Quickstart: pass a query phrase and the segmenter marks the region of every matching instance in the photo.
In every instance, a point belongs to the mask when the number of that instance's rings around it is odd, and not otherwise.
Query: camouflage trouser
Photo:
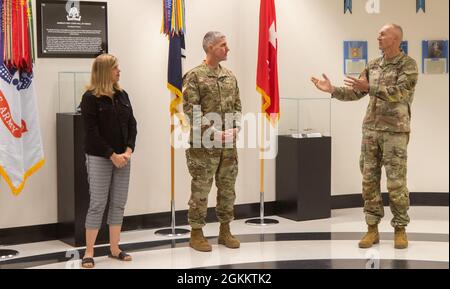
[[[409,142],[409,133],[396,133],[368,130],[364,128],[361,152],[360,166],[363,177],[363,188],[364,210],[366,217],[366,221],[368,225],[377,225],[384,216],[384,211],[380,188],[381,170],[381,166],[385,167],[387,182],[387,187],[389,194],[389,204],[394,217],[391,221],[392,227],[406,227],[410,220],[407,212],[409,208],[409,192],[407,188],[407,146]]]
[[[214,176],[218,190],[217,193],[217,202],[216,211],[217,217],[220,223],[226,223],[232,221],[234,217],[235,187],[235,183],[238,172],[238,161],[236,149],[214,149],[192,148],[186,151],[187,165],[192,178],[191,187],[191,196],[189,202],[188,220],[192,228],[197,229],[206,225],[205,220],[207,212],[208,199],[208,195],[211,189]]]

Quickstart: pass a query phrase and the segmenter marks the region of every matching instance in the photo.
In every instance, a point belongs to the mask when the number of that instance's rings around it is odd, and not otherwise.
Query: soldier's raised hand
[[[314,77],[311,78],[311,80],[318,89],[324,92],[331,93],[335,92],[334,91],[334,87],[331,83],[331,82],[325,74],[322,75],[324,79],[322,80],[320,80]]]
[[[347,76],[347,79],[344,80],[345,85],[350,88],[354,90],[364,92],[368,92],[369,90],[370,89],[368,80],[365,78],[367,77],[361,76],[359,79],[351,76]]]

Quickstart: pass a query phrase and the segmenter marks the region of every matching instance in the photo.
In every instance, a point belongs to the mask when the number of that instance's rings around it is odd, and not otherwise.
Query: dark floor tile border
[[[316,241],[331,240],[335,241],[342,240],[355,240],[355,247],[357,242],[364,234],[364,232],[289,232],[285,233],[267,234],[252,234],[236,235],[242,243],[267,242],[296,241]],[[18,257],[10,260],[0,261],[0,269],[21,269],[77,260],[84,255],[84,249],[75,249],[67,251],[51,253],[42,255],[23,257]],[[134,243],[122,244],[121,249],[130,253],[137,252],[175,248],[184,248],[189,246],[188,242],[189,238],[183,238],[179,239],[172,239]],[[449,243],[449,234],[408,233],[408,241],[435,242]],[[95,247],[95,257],[103,257],[109,255],[109,247],[104,245]],[[384,241],[393,241],[394,237],[394,233],[380,233],[380,238]],[[213,244],[217,244],[217,237],[206,237]]]
[[[48,241],[61,239],[59,232],[59,224],[46,224],[44,225],[38,225],[34,226],[0,229],[0,246],[13,245]],[[122,227],[122,231],[128,231],[149,229],[164,228],[170,226],[171,222],[171,213],[168,212],[143,215],[131,216],[125,217]],[[259,216],[260,212],[260,203],[235,205],[235,219],[241,219],[254,218]],[[187,210],[176,211],[176,225],[181,226],[188,225],[187,218]],[[265,215],[276,215],[276,202],[267,202],[265,205]],[[208,208],[207,217],[206,222],[217,222],[214,208]]]
[[[0,229],[0,245],[13,245],[38,242],[62,239],[58,232],[59,224],[45,224],[45,225]],[[162,228],[170,226],[171,216],[170,212],[124,217],[123,231],[129,231],[143,229],[151,229]],[[411,193],[411,206],[449,206],[449,193]],[[347,195],[331,196],[332,209],[338,209],[362,207],[363,203],[361,195]],[[258,203],[235,205],[235,215],[236,219],[243,219],[259,217],[260,211],[260,204]],[[177,226],[187,225],[187,210],[176,211],[176,222]],[[264,207],[266,216],[277,215],[276,206],[276,202],[266,202]],[[209,208],[207,215],[207,222],[217,222],[214,208]],[[388,205],[388,195],[383,193],[383,199],[386,205]]]

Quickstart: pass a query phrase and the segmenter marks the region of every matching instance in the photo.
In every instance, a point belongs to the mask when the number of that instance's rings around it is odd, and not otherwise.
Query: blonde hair
[[[116,57],[110,54],[102,54],[97,57],[93,63],[92,67],[91,76],[91,81],[87,88],[87,90],[92,92],[92,94],[98,97],[103,96],[101,95],[111,96],[114,94],[114,90],[119,91],[123,91],[118,82],[113,83],[112,76],[112,70],[118,65],[118,61]]]

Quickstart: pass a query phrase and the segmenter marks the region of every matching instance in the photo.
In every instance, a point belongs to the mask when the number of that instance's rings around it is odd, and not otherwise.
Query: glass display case
[[[85,91],[87,86],[90,82],[90,72],[59,72],[58,79],[59,110],[60,113],[77,112],[77,108],[81,101],[82,96]]]
[[[279,135],[289,135],[300,138],[303,137],[312,137],[331,136],[331,98],[280,98],[280,108]]]

